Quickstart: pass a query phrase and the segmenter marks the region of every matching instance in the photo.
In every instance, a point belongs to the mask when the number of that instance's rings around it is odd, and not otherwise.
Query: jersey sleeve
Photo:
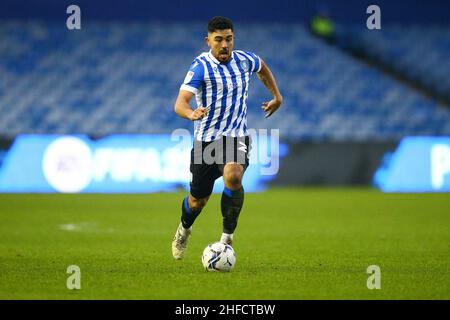
[[[246,51],[245,52],[246,54],[251,57],[252,61],[252,68],[251,73],[258,72],[261,70],[261,60],[259,56],[252,52]],[[254,64],[253,62],[254,60]]]
[[[201,86],[204,80],[204,68],[202,63],[196,60],[191,64],[191,65],[180,88],[180,90],[183,90],[191,92],[195,95]]]

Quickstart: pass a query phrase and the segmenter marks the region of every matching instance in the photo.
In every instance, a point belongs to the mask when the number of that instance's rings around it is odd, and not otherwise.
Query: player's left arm
[[[266,118],[271,116],[281,105],[283,100],[282,96],[279,90],[275,79],[270,69],[262,59],[260,59],[261,67],[257,75],[258,77],[268,90],[272,93],[273,99],[262,104],[262,108],[266,114]]]

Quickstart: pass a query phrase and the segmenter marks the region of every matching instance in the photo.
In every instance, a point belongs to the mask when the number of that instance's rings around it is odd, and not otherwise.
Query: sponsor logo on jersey
[[[194,71],[188,71],[184,80],[184,84],[186,84],[190,82],[193,77],[194,73]]]
[[[241,141],[239,141],[239,143],[241,146],[237,149],[244,152],[245,153],[247,153],[247,148],[246,144]]]

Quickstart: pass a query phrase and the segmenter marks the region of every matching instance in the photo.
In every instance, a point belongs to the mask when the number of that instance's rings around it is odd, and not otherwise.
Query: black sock
[[[236,228],[240,212],[243,205],[244,199],[244,191],[243,187],[237,190],[231,190],[225,187],[222,194],[221,203],[221,207],[223,219],[223,233],[233,234]]]
[[[190,228],[193,224],[198,215],[200,214],[201,210],[197,211],[192,210],[189,206],[188,203],[188,196],[183,200],[182,205],[182,211],[181,222],[184,228],[186,229]]]

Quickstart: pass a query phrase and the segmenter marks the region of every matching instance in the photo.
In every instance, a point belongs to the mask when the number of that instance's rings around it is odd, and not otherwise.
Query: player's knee
[[[242,178],[242,176],[238,173],[234,172],[229,174],[224,178],[226,183],[226,184],[234,187],[233,189],[237,188],[241,186]]]
[[[224,179],[225,185],[234,189],[236,189],[240,188],[242,183],[243,169],[241,165],[237,164],[227,164],[224,169]]]
[[[197,211],[198,211],[202,210],[208,201],[209,197],[198,199],[191,196],[189,198],[189,206],[192,210]]]

